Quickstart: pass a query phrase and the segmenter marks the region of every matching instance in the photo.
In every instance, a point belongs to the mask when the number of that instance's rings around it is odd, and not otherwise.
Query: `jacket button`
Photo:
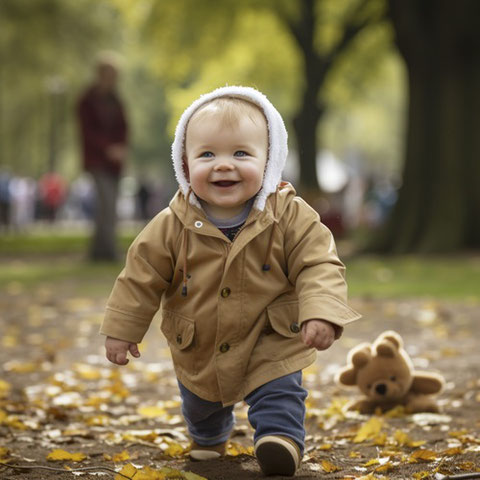
[[[182,335],[180,334],[178,334],[176,338],[176,342],[179,344],[183,343],[182,342]]]
[[[230,345],[227,343],[223,343],[220,347],[220,351],[221,353],[225,353],[230,349]]]
[[[300,331],[300,327],[298,323],[297,322],[293,322],[290,326],[290,330],[294,333],[299,333]]]
[[[221,295],[223,298],[227,298],[230,294],[231,293],[231,289],[227,287],[226,287],[221,290]]]

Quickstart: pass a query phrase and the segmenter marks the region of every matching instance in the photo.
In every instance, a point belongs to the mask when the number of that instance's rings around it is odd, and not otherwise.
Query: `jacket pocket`
[[[291,358],[299,353],[304,347],[301,338],[300,329],[298,323],[298,301],[282,303],[267,307],[267,326],[264,331],[261,340],[260,348],[269,360],[279,361]]]
[[[298,322],[298,301],[282,303],[267,307],[267,316],[269,325],[273,331],[284,337],[293,338],[299,335],[300,329]]]
[[[183,370],[187,370],[191,372],[195,365],[194,352],[195,325],[194,321],[171,311],[163,310],[162,315],[161,330],[168,342],[171,352],[174,365],[176,369],[179,368]]]

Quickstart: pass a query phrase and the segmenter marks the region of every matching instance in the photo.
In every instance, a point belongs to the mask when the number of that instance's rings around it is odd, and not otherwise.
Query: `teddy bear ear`
[[[361,345],[354,351],[351,353],[350,360],[354,367],[360,368],[367,364],[371,359],[371,350],[370,345],[366,344],[367,345]]]
[[[384,341],[382,340],[387,340],[394,344],[397,349],[403,347],[403,340],[401,336],[396,332],[392,330],[391,330],[383,332],[379,337],[378,336],[377,343],[381,343]]]
[[[376,345],[376,352],[378,356],[391,358],[395,357],[396,351],[397,353],[397,348],[393,343],[388,340],[385,339],[380,343]]]
[[[443,388],[445,383],[444,378],[440,375],[433,373],[429,372],[415,371],[414,374],[412,385],[410,390],[415,393],[424,394],[435,394],[440,392]]]
[[[351,386],[356,385],[356,372],[355,368],[346,368],[339,372],[339,373],[337,377],[336,376],[336,381],[339,383],[347,386]]]

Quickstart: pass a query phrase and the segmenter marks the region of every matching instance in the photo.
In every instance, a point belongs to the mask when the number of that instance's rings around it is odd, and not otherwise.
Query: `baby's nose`
[[[234,168],[232,164],[230,162],[223,160],[221,160],[215,165],[214,170],[217,171],[226,171],[231,170]]]

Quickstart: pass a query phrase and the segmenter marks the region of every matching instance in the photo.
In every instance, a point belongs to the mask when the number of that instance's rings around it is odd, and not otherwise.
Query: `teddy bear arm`
[[[444,381],[442,377],[438,375],[432,373],[424,372],[414,372],[413,380],[412,385],[410,389],[411,392],[421,394],[434,394],[438,393],[442,390],[444,385]]]
[[[377,407],[377,403],[373,401],[366,399],[361,399],[351,403],[348,407],[348,410],[353,411],[357,411],[364,414],[369,414],[374,413]]]
[[[408,396],[408,398],[405,407],[405,411],[408,413],[418,413],[422,412],[439,413],[440,409],[435,399],[430,396],[426,395],[416,395],[412,394]]]

